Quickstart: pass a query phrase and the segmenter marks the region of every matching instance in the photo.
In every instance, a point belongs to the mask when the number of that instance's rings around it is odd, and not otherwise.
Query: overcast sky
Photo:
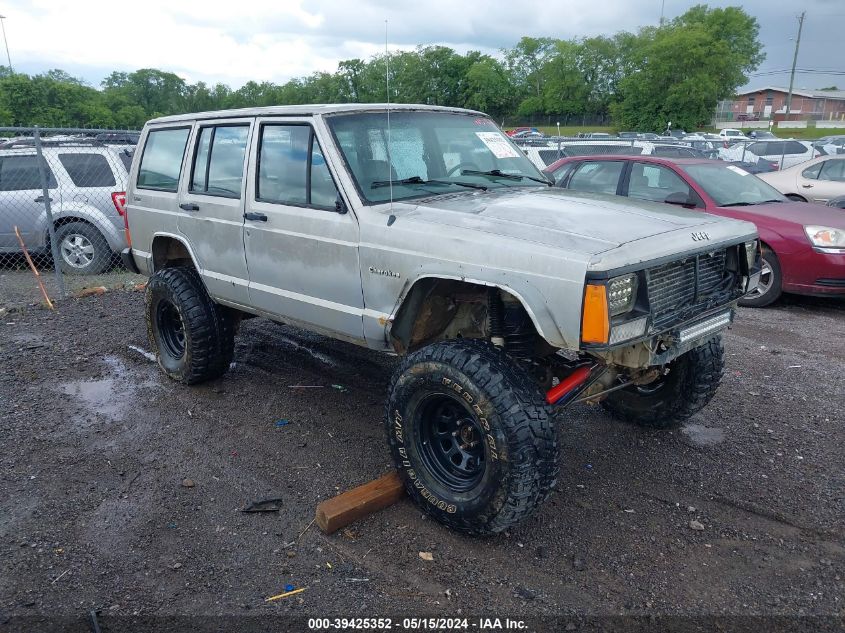
[[[13,67],[18,71],[36,73],[59,67],[95,86],[111,71],[153,67],[174,72],[188,81],[224,82],[236,88],[249,80],[281,82],[316,71],[335,71],[338,60],[383,53],[385,19],[388,23],[390,50],[440,43],[463,52],[472,49],[497,54],[500,48],[511,46],[523,35],[568,38],[608,34],[659,22],[662,0],[605,0],[598,4],[572,0],[541,0],[466,2],[455,0],[245,0],[241,2],[219,2],[215,0],[146,0],[132,3],[109,0],[0,0]],[[842,39],[845,34],[845,0],[806,0],[803,4],[773,0],[747,0],[742,6],[759,20],[766,58],[759,71],[784,70],[791,66],[798,11],[807,10],[798,63],[799,68],[845,71]],[[796,87],[816,88],[834,84],[845,89],[845,76],[803,74],[796,76]],[[688,0],[665,0],[665,16],[672,19],[696,3]],[[788,85],[788,74],[752,77],[749,86]],[[726,6],[737,2],[710,2],[710,6]]]

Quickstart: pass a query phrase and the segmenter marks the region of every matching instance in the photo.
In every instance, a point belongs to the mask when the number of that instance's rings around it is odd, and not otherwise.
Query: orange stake
[[[17,226],[13,227],[27,262],[28,263],[36,278],[37,282],[47,304],[51,310],[55,309],[53,304],[50,300],[40,275],[30,256]]]

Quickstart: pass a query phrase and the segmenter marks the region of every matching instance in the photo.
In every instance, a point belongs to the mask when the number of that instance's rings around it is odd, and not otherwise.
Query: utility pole
[[[14,73],[12,66],[9,51],[8,41],[6,36],[4,22],[6,16],[0,15],[0,30],[2,30],[2,33],[6,50],[9,69],[10,73]]]
[[[795,47],[791,71],[789,88],[786,101],[785,116],[785,120],[788,120],[791,107],[793,89],[795,72],[801,37],[802,30],[806,12],[803,12],[798,16],[799,26]]]
[[[662,27],[664,24],[664,18],[665,0],[662,0],[661,5],[661,10],[659,26]]]

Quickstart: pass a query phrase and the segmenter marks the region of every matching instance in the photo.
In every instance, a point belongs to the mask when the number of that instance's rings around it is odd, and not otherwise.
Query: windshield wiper
[[[373,189],[395,185],[454,185],[486,191],[486,186],[458,181],[434,180],[428,180],[422,179],[419,175],[406,178],[371,182],[371,189]]]
[[[553,183],[546,179],[533,177],[528,175],[510,174],[503,172],[497,168],[492,170],[485,171],[473,170],[461,170],[461,175],[473,175],[488,176],[510,180],[519,180],[526,179],[552,186]]]
[[[742,201],[726,204],[720,205],[723,207],[746,206],[754,206],[763,204],[774,203],[780,203],[785,201],[778,199],[769,199],[771,200],[766,200],[754,202],[750,202]]]

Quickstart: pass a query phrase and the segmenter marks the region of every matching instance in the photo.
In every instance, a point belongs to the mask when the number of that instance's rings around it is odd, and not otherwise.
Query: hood
[[[804,226],[809,225],[815,225],[841,229],[845,229],[845,210],[813,203],[795,202],[781,202],[746,206],[730,207],[720,207],[720,210],[730,213],[734,212],[753,222],[765,223],[765,218],[777,219],[783,222],[789,222]]]
[[[484,232],[511,239],[517,239],[586,254],[595,254],[635,241],[678,230],[729,222],[725,219],[673,206],[608,195],[578,193],[557,188],[518,187],[510,189],[504,188],[492,191],[441,195],[406,203],[394,203],[394,212],[399,222],[420,222],[458,229]]]

